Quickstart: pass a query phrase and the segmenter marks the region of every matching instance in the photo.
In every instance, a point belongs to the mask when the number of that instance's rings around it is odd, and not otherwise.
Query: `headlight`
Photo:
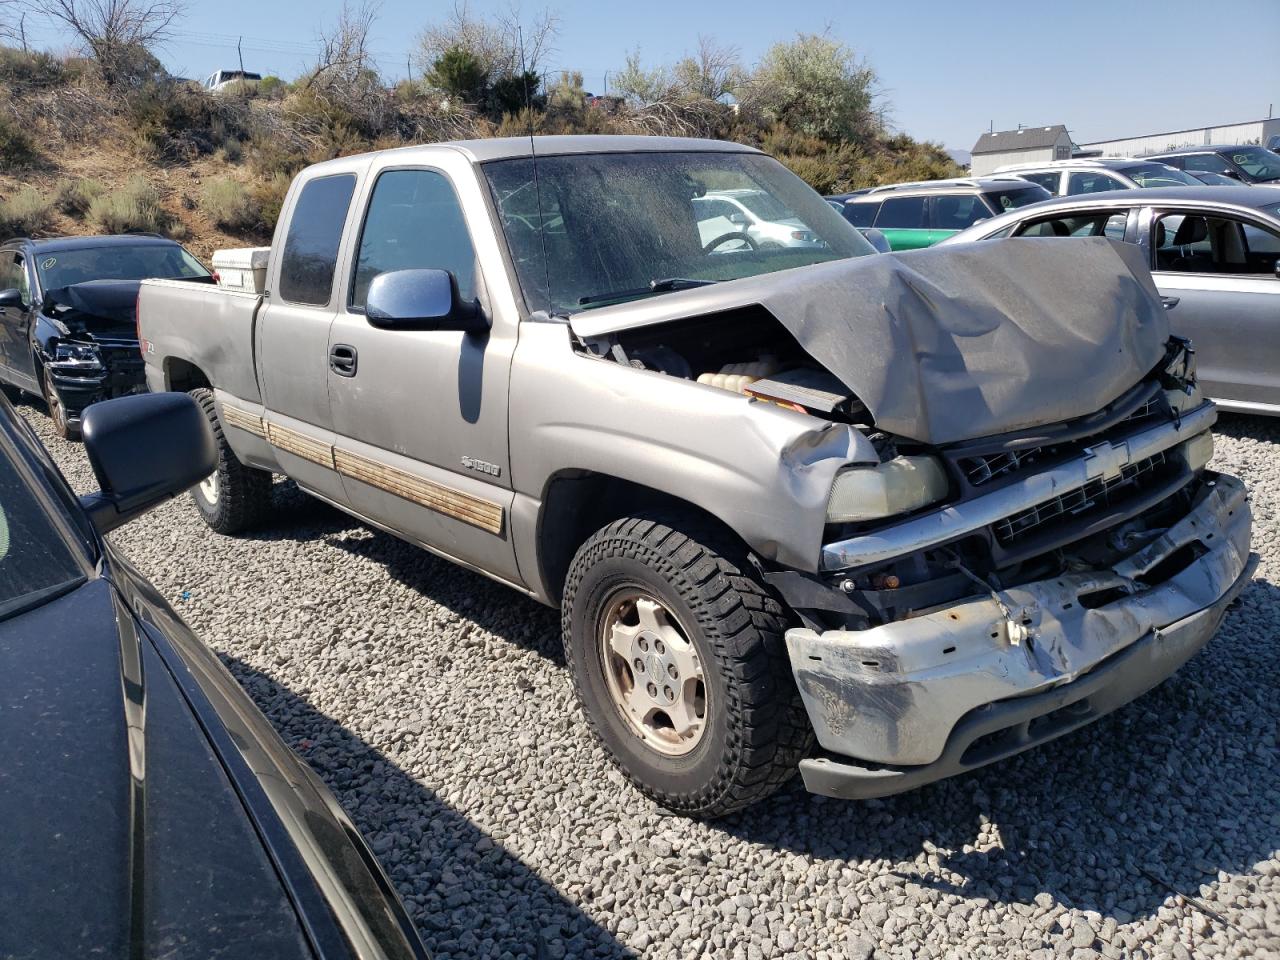
[[[853,522],[885,518],[914,510],[943,499],[949,494],[949,484],[942,466],[935,458],[927,456],[900,456],[876,466],[851,466],[838,473],[832,487],[827,510],[827,520],[832,523]]]
[[[56,345],[54,359],[55,363],[87,367],[101,367],[100,355],[95,347],[91,345],[68,342],[61,342]]]

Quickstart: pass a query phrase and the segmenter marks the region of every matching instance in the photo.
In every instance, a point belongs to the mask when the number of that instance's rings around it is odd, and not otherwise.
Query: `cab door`
[[[16,290],[20,302],[0,306],[0,361],[4,366],[4,378],[6,382],[34,391],[40,389],[35,374],[30,337],[30,326],[34,316],[33,289],[30,273],[30,266],[21,252],[11,249],[0,252],[0,290]]]
[[[511,537],[510,512],[513,501],[508,454],[508,380],[519,325],[513,310],[496,309],[479,264],[502,262],[476,174],[463,156],[440,155],[433,165],[386,167],[371,177],[343,299],[330,332],[328,385],[336,442],[335,455],[351,510],[434,551],[517,585],[521,584]],[[478,302],[490,325],[484,333],[436,329],[395,329],[371,325],[364,312],[371,281],[386,272],[426,268],[449,270],[463,299]]]
[[[328,333],[337,311],[337,269],[358,180],[358,168],[340,169],[308,179],[292,194],[286,212],[287,231],[277,257],[273,255],[268,287],[258,325],[258,361],[265,411],[265,432],[282,470],[303,488],[335,503],[345,504],[345,491],[333,460],[334,433],[328,394]]]

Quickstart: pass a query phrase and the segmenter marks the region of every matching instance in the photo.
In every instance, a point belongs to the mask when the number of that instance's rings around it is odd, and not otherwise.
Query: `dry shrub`
[[[54,204],[59,211],[68,216],[80,219],[86,216],[93,201],[107,191],[106,185],[97,180],[93,179],[59,180],[54,189]]]
[[[219,228],[232,232],[246,231],[257,225],[259,218],[257,206],[249,192],[241,183],[230,178],[220,178],[203,183],[200,193],[200,207]]]
[[[25,169],[33,164],[38,157],[38,151],[32,138],[13,120],[0,116],[0,169],[11,170]]]
[[[256,183],[252,191],[253,201],[257,208],[260,220],[266,233],[273,231],[280,215],[287,192],[292,181],[292,177],[282,172],[276,172],[269,177]]]
[[[131,178],[123,187],[102,194],[91,202],[88,212],[88,220],[105,233],[160,232],[169,226],[170,218],[162,206],[160,192],[139,174]]]
[[[52,226],[53,204],[36,188],[28,185],[21,188],[14,194],[0,202],[0,235],[9,236],[36,236]]]

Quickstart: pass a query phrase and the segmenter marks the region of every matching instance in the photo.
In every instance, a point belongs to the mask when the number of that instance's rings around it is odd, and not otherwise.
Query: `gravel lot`
[[[1211,646],[1160,689],[1098,724],[1010,762],[887,801],[849,804],[811,797],[797,784],[753,810],[713,824],[691,823],[665,814],[622,783],[583,727],[560,654],[556,615],[529,600],[353,521],[279,483],[274,524],[253,537],[230,540],[207,531],[185,496],[112,536],[223,659],[286,739],[333,788],[389,871],[432,952],[447,957],[1174,957],[1280,957],[1280,422],[1224,416],[1218,432],[1218,467],[1241,475],[1252,489],[1259,572]],[[21,407],[78,491],[94,487],[82,449],[54,439],[41,406]]]

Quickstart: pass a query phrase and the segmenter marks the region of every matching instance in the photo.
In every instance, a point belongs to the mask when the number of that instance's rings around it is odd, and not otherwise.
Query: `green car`
[[[902,251],[928,247],[982,220],[994,217],[1015,208],[1050,199],[1052,195],[1042,187],[1017,177],[1016,176],[955,179],[881,186],[843,201],[841,213],[852,225],[863,229],[874,228],[883,233],[893,251]]]

